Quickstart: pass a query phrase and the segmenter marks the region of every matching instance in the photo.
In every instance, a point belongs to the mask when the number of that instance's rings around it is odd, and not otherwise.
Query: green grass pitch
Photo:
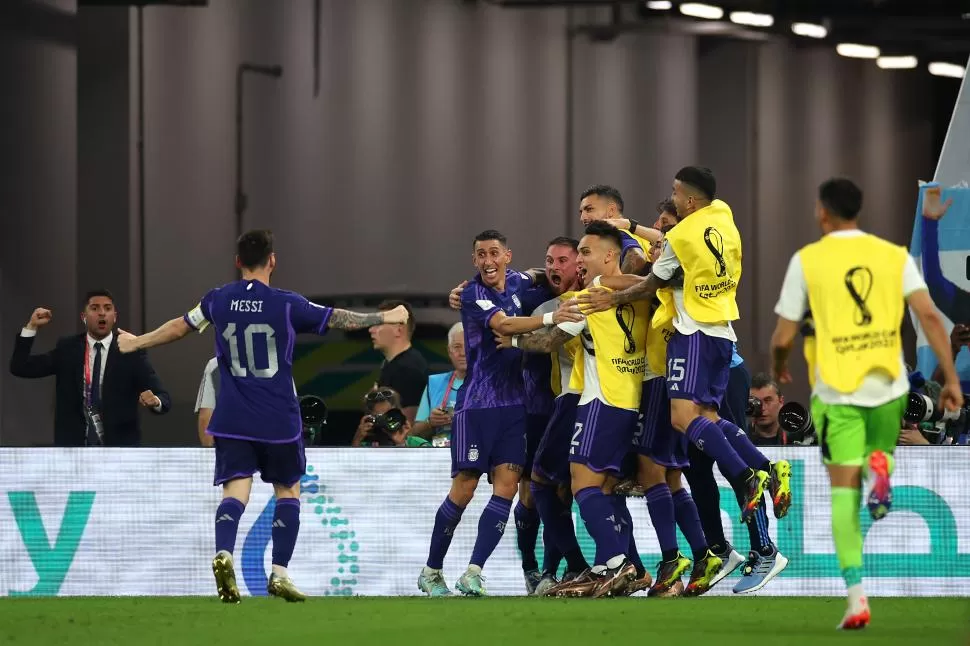
[[[241,605],[227,606],[212,598],[114,598],[3,599],[0,603],[0,644],[15,646],[196,646],[302,646],[342,646],[414,644],[520,644],[557,646],[571,644],[676,644],[687,646],[841,644],[967,646],[970,633],[970,599],[872,599],[873,624],[862,632],[839,633],[833,629],[843,614],[845,600],[840,598],[711,598],[658,600],[643,598],[584,600],[516,598],[461,599],[389,598],[317,598],[302,604],[287,604],[279,600],[244,598]]]

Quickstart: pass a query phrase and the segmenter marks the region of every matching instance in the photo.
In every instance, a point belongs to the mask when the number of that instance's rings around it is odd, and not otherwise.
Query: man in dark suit
[[[31,348],[38,329],[48,324],[53,316],[49,309],[37,308],[16,340],[9,370],[15,376],[29,378],[56,377],[56,396],[54,446],[137,446],[140,442],[139,404],[157,414],[164,414],[171,408],[171,400],[143,351],[124,355],[117,349],[117,337],[113,331],[117,317],[112,295],[106,289],[87,293],[81,319],[86,328],[86,333],[60,338],[54,349],[44,354],[31,355]]]

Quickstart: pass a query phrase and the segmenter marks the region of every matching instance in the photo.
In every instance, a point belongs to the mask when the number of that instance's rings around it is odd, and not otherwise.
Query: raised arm
[[[52,375],[56,373],[58,346],[46,353],[38,355],[32,355],[31,350],[34,339],[38,329],[50,322],[52,315],[51,311],[44,308],[37,308],[16,340],[13,353],[10,362],[10,371],[12,375],[24,378],[40,378]]]
[[[133,335],[123,330],[118,330],[119,334],[118,343],[119,349],[123,354],[167,344],[183,338],[193,330],[184,317],[178,317],[165,323],[151,332],[138,336]]]
[[[621,271],[625,274],[631,274],[638,275],[642,274],[648,263],[646,256],[643,251],[638,245],[636,248],[631,248],[625,251],[621,263]]]
[[[659,278],[656,274],[652,273],[644,278],[634,277],[639,281],[628,287],[619,291],[609,291],[605,289],[594,287],[589,289],[587,293],[578,295],[577,300],[583,314],[589,314],[609,310],[610,308],[635,301],[652,299],[658,289],[666,285],[670,281]],[[608,286],[604,280],[603,285]]]
[[[358,330],[385,323],[384,312],[365,313],[361,313],[340,309],[334,309],[331,315],[328,323],[328,327],[333,329],[348,330]]]
[[[656,243],[661,239],[663,234],[659,230],[645,226],[633,220],[625,218],[617,218],[615,219],[607,219],[606,221],[621,230],[629,232],[636,236],[646,240],[652,243]]]

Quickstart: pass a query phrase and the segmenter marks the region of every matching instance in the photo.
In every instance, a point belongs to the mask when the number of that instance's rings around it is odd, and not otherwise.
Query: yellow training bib
[[[854,393],[869,373],[880,370],[893,379],[898,378],[901,368],[901,346],[900,327],[904,313],[903,272],[908,253],[906,249],[869,234],[855,236],[827,236],[799,251],[803,273],[808,289],[809,302],[815,325],[815,357],[820,378],[825,384],[842,393]]]
[[[646,355],[645,341],[648,325],[648,304],[644,300],[589,315],[586,320],[587,328],[579,335],[589,366],[585,373],[584,400],[586,394],[593,393],[601,396],[605,403],[618,408],[639,409]]]
[[[657,291],[657,297],[660,302],[653,314],[649,330],[647,334],[647,346],[646,351],[647,367],[653,374],[663,376],[666,370],[666,347],[675,330],[673,323],[675,312],[672,289],[666,286]]]
[[[685,218],[666,234],[666,240],[671,244],[684,272],[684,298],[687,314],[696,321],[704,323],[719,323],[737,320],[739,315],[736,299],[736,293],[741,274],[742,249],[740,235],[734,222],[732,213],[728,205],[720,200],[714,200],[710,205],[695,212]]]

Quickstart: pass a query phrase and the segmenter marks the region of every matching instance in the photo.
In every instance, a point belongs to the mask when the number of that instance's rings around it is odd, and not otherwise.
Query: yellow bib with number
[[[741,261],[742,257],[741,238],[728,205],[720,200],[714,200],[710,205],[695,212],[685,218],[666,234],[666,240],[671,245],[684,271],[684,300],[687,314],[696,321],[704,323],[719,323],[737,320],[739,316],[736,293],[741,274]]]
[[[817,242],[806,246],[799,253],[815,326],[815,355],[819,376],[824,383],[842,393],[851,393],[857,390],[867,375],[873,372],[881,372],[894,379],[900,375],[902,349],[900,328],[904,312],[903,285],[903,272],[908,253],[906,249],[869,234],[855,236],[826,236]]]

